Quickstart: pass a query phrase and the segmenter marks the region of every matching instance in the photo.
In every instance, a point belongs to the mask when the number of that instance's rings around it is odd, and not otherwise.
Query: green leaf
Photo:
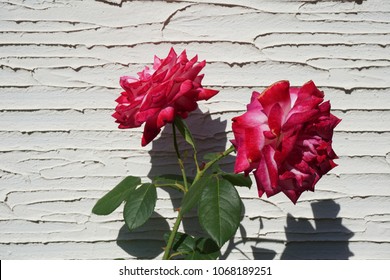
[[[203,156],[204,160],[211,161],[217,159],[220,154],[221,153],[208,153]]]
[[[184,192],[185,191],[184,182],[182,176],[173,174],[168,174],[166,175],[162,175],[154,178],[153,183],[156,187],[172,187],[176,189],[178,189]],[[194,178],[191,178],[187,177],[187,182],[191,183],[193,179]]]
[[[181,117],[176,117],[174,121],[175,126],[176,126],[186,142],[190,144],[195,152],[196,152],[196,148],[194,139],[188,127],[184,121]]]
[[[204,175],[202,178],[197,181],[192,185],[191,186],[186,194],[185,194],[181,204],[181,210],[180,210],[182,214],[183,215],[189,211],[194,207],[196,206],[199,201],[202,194],[202,193],[208,184],[209,186],[211,177],[210,175]]]
[[[195,239],[191,236],[187,234],[183,233],[177,232],[175,236],[174,242],[172,248],[173,252],[179,253],[179,258],[185,256],[185,259],[209,260],[213,260],[217,259],[220,255],[220,250],[218,246],[212,239],[208,238],[199,238]],[[170,233],[165,233],[164,239],[167,244],[169,237]]]
[[[192,252],[185,257],[185,260],[216,260],[218,258],[219,254],[219,252],[216,258],[215,255],[216,254],[203,254],[197,250]]]
[[[100,199],[96,203],[92,210],[93,213],[97,215],[107,215],[111,213],[121,205],[121,204],[127,197],[137,186],[141,184],[141,179],[138,177],[129,176],[125,178],[115,187]]]
[[[218,246],[212,239],[208,238],[199,238],[194,242],[196,242],[196,246],[195,250],[190,253],[185,259],[188,260],[213,260],[217,259],[220,255],[220,249]]]
[[[156,188],[153,184],[149,183],[145,183],[139,187],[129,194],[127,201],[124,208],[124,213],[123,213],[126,224],[130,231],[139,227],[145,223],[149,219],[152,214],[154,210],[157,198],[157,193]]]
[[[225,173],[224,172],[221,176],[225,179],[227,180],[235,186],[244,186],[250,188],[252,185],[252,181],[250,177],[243,174]]]
[[[196,247],[201,253],[206,254],[218,254],[220,253],[220,249],[218,246],[212,239],[208,238],[201,237],[196,240]]]
[[[185,254],[187,254],[193,252],[195,248],[195,239],[189,235],[183,233],[177,232],[175,236],[174,241],[172,248],[173,252],[179,252]],[[166,234],[165,233],[164,238],[165,242],[168,243],[170,232]]]
[[[209,162],[216,160],[220,155],[220,153],[209,153],[205,155],[204,155],[203,159]],[[216,161],[211,167],[210,169],[211,173],[218,173],[222,172],[222,171],[218,163],[218,161]]]
[[[203,228],[218,245],[220,248],[228,240],[233,237],[239,226],[241,217],[242,203],[238,193],[234,186],[227,180],[214,174],[212,177],[212,184],[203,190],[199,203],[198,211],[200,224]]]

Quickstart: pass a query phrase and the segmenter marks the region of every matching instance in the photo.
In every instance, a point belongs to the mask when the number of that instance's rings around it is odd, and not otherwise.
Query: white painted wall
[[[92,216],[91,209],[97,199],[127,175],[141,176],[145,180],[154,174],[177,171],[168,131],[152,145],[140,149],[141,129],[118,130],[111,115],[120,90],[118,80],[120,76],[135,73],[151,62],[154,54],[164,58],[171,46],[207,60],[204,85],[221,90],[217,97],[201,104],[201,111],[211,113],[206,117],[198,112],[191,115],[189,122],[202,124],[195,133],[203,152],[222,150],[231,138],[231,118],[244,110],[252,90],[260,90],[277,80],[288,79],[294,85],[300,85],[311,79],[326,93],[326,98],[331,100],[333,112],[343,120],[336,129],[334,148],[340,157],[337,167],[321,180],[315,193],[305,193],[295,206],[282,195],[258,200],[255,187],[250,190],[239,189],[245,201],[245,215],[235,240],[223,255],[228,259],[263,258],[319,258],[390,259],[390,1],[376,0],[299,0],[209,0],[153,1],[87,0],[83,1],[3,0],[0,6],[0,259],[78,259],[159,258],[162,235],[172,224],[175,214],[167,192],[160,191],[155,215],[150,223],[135,233],[126,233],[120,210],[107,217]],[[191,232],[199,232],[198,227],[190,223],[183,224]]]

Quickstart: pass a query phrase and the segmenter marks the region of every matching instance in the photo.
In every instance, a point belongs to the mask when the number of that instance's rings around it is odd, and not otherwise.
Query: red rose
[[[314,191],[314,186],[323,175],[336,166],[332,160],[338,158],[332,148],[333,129],[341,120],[330,113],[330,101],[323,102],[324,95],[311,80],[300,88],[290,86],[288,81],[280,81],[267,88],[263,93],[253,92],[251,101],[243,115],[233,118],[232,128],[235,138],[232,142],[237,151],[235,166],[235,173],[243,171],[247,174],[253,170],[260,198],[265,192],[268,197],[283,191],[293,203],[297,201],[302,192],[307,190]]]
[[[215,90],[202,88],[201,82],[204,75],[198,75],[207,62],[203,61],[197,63],[197,56],[188,61],[185,50],[178,56],[172,47],[166,59],[161,59],[155,56],[154,61],[153,70],[146,67],[142,72],[138,73],[139,78],[125,76],[120,78],[120,85],[125,90],[117,100],[118,104],[113,115],[120,128],[129,128],[140,127],[144,122],[145,124],[142,140],[142,146],[146,145],[154,139],[159,133],[162,127],[167,123],[172,123],[176,115],[186,119],[189,112],[194,111],[197,107],[197,101],[202,100],[207,100],[219,92]]]

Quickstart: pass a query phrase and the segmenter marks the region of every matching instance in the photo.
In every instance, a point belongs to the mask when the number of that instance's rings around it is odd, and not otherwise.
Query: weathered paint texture
[[[106,217],[93,216],[90,211],[96,200],[127,175],[140,176],[146,181],[156,174],[178,172],[168,128],[157,141],[144,148],[139,147],[142,129],[118,130],[111,115],[120,90],[118,80],[121,75],[133,75],[147,64],[151,65],[154,53],[163,58],[172,46],[179,52],[186,49],[190,57],[196,54],[206,61],[204,86],[220,89],[220,93],[214,98],[201,104],[200,110],[191,114],[188,121],[195,126],[195,135],[202,153],[222,151],[232,137],[231,118],[243,112],[253,90],[260,91],[277,80],[286,79],[298,87],[311,78],[331,101],[333,113],[343,119],[335,131],[334,148],[340,157],[336,162],[340,165],[321,179],[314,193],[304,193],[296,206],[282,195],[258,200],[256,188],[239,190],[246,205],[241,227],[236,236],[223,250],[223,259],[289,259],[293,258],[336,259],[390,259],[390,1],[376,0],[230,0],[179,0],[175,1],[77,0],[2,0],[0,7],[0,259],[80,259],[161,258],[162,233],[169,230],[176,215],[173,208],[180,199],[176,194],[160,190],[156,210],[151,221],[135,232],[129,234],[123,226],[121,209]],[[183,227],[191,233],[200,233],[195,211]],[[232,158],[226,161],[226,168],[232,168]]]

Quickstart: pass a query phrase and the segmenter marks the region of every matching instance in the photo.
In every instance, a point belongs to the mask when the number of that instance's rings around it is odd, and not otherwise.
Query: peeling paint
[[[124,228],[121,209],[106,217],[91,215],[95,201],[127,175],[137,175],[147,182],[156,172],[178,172],[173,150],[169,150],[171,131],[167,128],[154,143],[146,147],[139,147],[143,129],[119,130],[111,117],[120,88],[118,81],[121,75],[133,75],[145,66],[152,64],[153,54],[164,57],[172,45],[179,51],[186,49],[189,56],[197,54],[206,61],[204,85],[221,90],[218,95],[200,105],[200,111],[210,114],[206,119],[201,112],[194,112],[188,119],[189,123],[200,124],[193,132],[202,154],[222,150],[232,137],[231,118],[244,111],[253,90],[261,91],[276,80],[287,79],[297,87],[311,78],[331,101],[333,113],[343,119],[335,132],[334,147],[339,157],[338,166],[320,180],[314,193],[304,193],[299,203],[293,206],[284,196],[258,199],[256,189],[238,189],[244,201],[245,210],[240,229],[233,240],[223,248],[223,259],[300,258],[299,251],[304,251],[312,258],[390,259],[390,144],[390,2],[379,0],[263,0],[210,0],[144,1],[140,0],[34,1],[13,0],[0,5],[0,259],[76,259],[161,258],[162,236],[172,225],[176,214],[170,198],[178,200],[179,196],[160,190],[155,213],[149,223],[131,234]],[[182,226],[191,232],[201,232],[196,223],[187,223]],[[196,221],[196,211],[188,216],[190,221]],[[234,160],[229,159],[226,164],[230,169]]]

